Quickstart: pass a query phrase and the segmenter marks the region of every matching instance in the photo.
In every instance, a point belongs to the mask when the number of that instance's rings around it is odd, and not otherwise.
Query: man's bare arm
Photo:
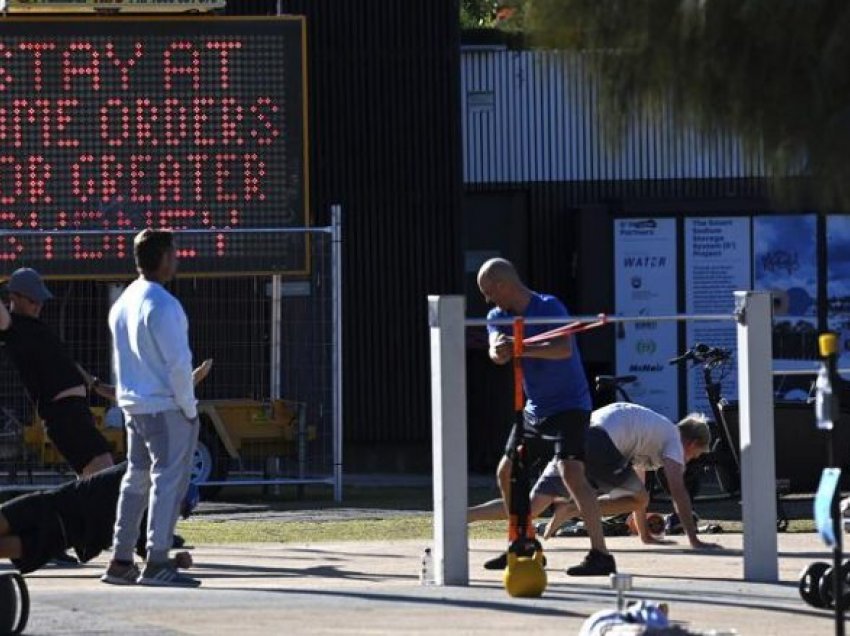
[[[675,461],[664,458],[664,469],[671,497],[683,528],[693,548],[718,548],[717,544],[704,542],[699,539],[696,526],[694,522],[691,501],[684,482],[684,467]]]
[[[498,365],[503,365],[510,361],[512,357],[513,341],[504,334],[500,332],[491,332],[489,335],[489,341],[490,345],[488,355],[493,362]]]
[[[85,370],[81,365],[77,364],[77,367],[84,378],[87,386],[93,391],[105,399],[114,402],[116,401],[116,392],[114,386],[100,381]],[[196,386],[208,376],[213,366],[213,359],[206,359],[197,367],[192,372],[193,385]]]
[[[523,350],[523,357],[530,358],[550,360],[559,360],[571,358],[573,349],[571,336],[563,336],[540,342],[524,345]]]

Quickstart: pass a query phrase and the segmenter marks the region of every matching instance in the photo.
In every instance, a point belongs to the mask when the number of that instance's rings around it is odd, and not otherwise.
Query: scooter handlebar
[[[697,343],[692,349],[677,357],[669,360],[669,364],[679,364],[690,361],[702,364],[714,362],[722,362],[731,359],[731,353],[729,350],[717,347],[711,347],[701,343]]]

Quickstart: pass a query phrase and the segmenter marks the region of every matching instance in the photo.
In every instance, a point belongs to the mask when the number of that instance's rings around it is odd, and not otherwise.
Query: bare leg
[[[471,508],[468,511],[468,522],[492,520],[501,520],[506,519],[506,509],[501,499],[495,499]],[[536,494],[531,500],[530,505],[530,516],[534,518],[541,514],[553,501],[554,497],[547,495]]]
[[[472,507],[468,509],[468,522],[495,520],[501,520],[506,518],[505,507],[502,499],[494,499],[485,503]]]
[[[2,513],[0,513],[0,537],[5,536],[11,534],[11,528],[8,521]]]
[[[92,459],[84,468],[81,477],[85,477],[109,468],[114,465],[113,459],[110,453],[104,453]]]
[[[648,495],[645,491],[642,493],[613,499],[603,498],[597,500],[601,516],[617,515],[645,508],[648,500]],[[569,519],[582,516],[578,507],[573,501],[565,500],[560,500],[556,503],[553,516],[548,524],[544,536],[547,540],[559,527]]]
[[[558,461],[559,470],[566,486],[583,517],[592,548],[602,553],[608,553],[602,528],[600,508],[595,493],[587,481],[583,462],[573,460],[567,461]]]
[[[502,501],[506,519],[509,515],[510,485],[510,479],[512,467],[512,461],[507,456],[503,456],[497,469],[497,479],[500,490],[502,494]]]
[[[14,559],[19,558],[23,555],[22,548],[22,544],[18,536],[6,536],[1,538],[0,539],[0,559]]]
[[[549,539],[565,522],[578,516],[578,507],[572,501],[564,500],[560,500],[555,505],[553,515],[547,524],[543,537],[545,539]]]

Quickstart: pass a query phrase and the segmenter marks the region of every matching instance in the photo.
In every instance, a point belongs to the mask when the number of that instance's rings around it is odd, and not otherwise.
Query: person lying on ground
[[[84,478],[67,483],[57,488],[23,495],[0,505],[0,559],[9,559],[18,570],[25,574],[36,571],[50,562],[58,551],[73,549],[82,563],[88,562],[110,548],[121,482],[128,464],[124,462]],[[197,503],[196,492],[193,487],[183,500],[181,514],[186,518]],[[191,568],[192,560],[188,552],[180,552],[174,556],[176,567]],[[142,557],[145,552],[144,541],[139,541],[135,551]]]

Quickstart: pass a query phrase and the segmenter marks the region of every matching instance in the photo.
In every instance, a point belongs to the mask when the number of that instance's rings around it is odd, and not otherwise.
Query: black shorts
[[[15,567],[24,574],[40,569],[68,547],[61,520],[52,505],[50,495],[39,492],[19,497],[1,506],[0,511],[10,526],[12,533],[20,539],[22,547],[21,557],[12,560]]]
[[[49,402],[39,408],[40,415],[44,420],[47,433],[52,443],[77,474],[82,474],[84,468],[96,457],[112,452],[108,442],[96,427],[94,419],[86,399],[81,397],[68,397],[55,402]]]
[[[586,458],[586,472],[590,481],[600,489],[607,492],[618,487],[637,476],[628,459],[623,456],[606,431],[600,426],[592,426],[588,430],[585,442]]]
[[[582,410],[568,410],[547,417],[535,418],[526,413],[523,414],[524,424],[523,435],[528,447],[530,463],[544,455],[547,450],[554,449],[554,457],[560,460],[571,460],[584,461],[585,453],[585,435],[590,423],[590,411]],[[518,441],[515,437],[516,429],[512,426],[505,448],[505,455],[513,459]]]

